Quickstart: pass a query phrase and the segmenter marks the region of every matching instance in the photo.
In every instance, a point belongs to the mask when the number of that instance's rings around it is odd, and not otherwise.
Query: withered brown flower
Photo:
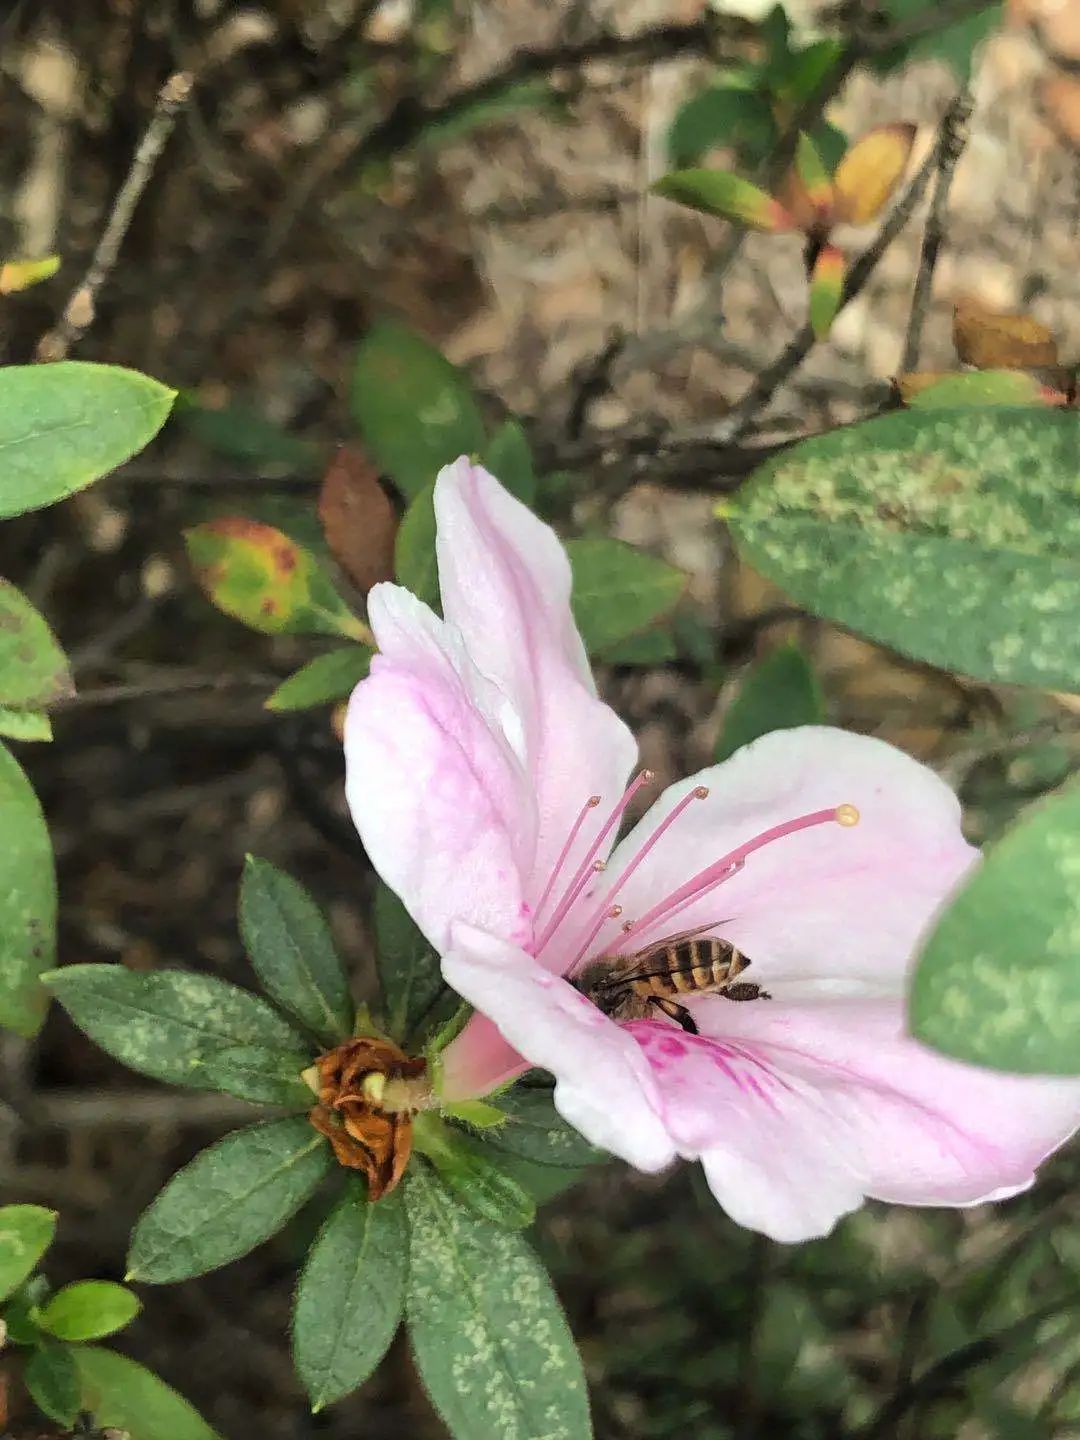
[[[427,1087],[422,1083],[427,1068],[425,1059],[408,1057],[393,1042],[373,1037],[360,1037],[344,1043],[320,1057],[316,1063],[318,1103],[309,1114],[310,1123],[330,1140],[338,1163],[362,1171],[367,1181],[370,1200],[375,1201],[394,1189],[404,1173],[412,1149],[413,1115],[422,1105]]]

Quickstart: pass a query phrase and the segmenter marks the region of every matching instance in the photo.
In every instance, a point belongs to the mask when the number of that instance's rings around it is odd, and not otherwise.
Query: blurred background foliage
[[[888,404],[918,259],[918,231],[904,234],[804,367],[778,392],[745,445],[701,445],[700,428],[726,412],[804,319],[805,277],[798,238],[750,237],[647,195],[670,164],[712,163],[765,177],[796,117],[831,158],[873,123],[917,123],[922,156],[945,105],[970,76],[977,105],[959,170],[922,361],[952,369],[952,306],[962,294],[1039,316],[1073,359],[1080,343],[1077,39],[1069,8],[1047,4],[744,4],[409,0],[104,0],[92,7],[14,1],[0,20],[0,257],[60,255],[59,273],[1,303],[4,361],[27,361],[82,273],[165,76],[191,68],[196,94],[157,167],[78,356],[137,366],[184,394],[162,440],[114,477],[54,510],[4,525],[0,567],[44,611],[69,653],[80,693],[54,712],[55,745],[17,747],[48,814],[59,860],[61,960],[190,966],[245,983],[234,905],[244,853],[254,851],[303,879],[322,903],[364,994],[374,981],[370,875],[340,801],[340,750],[329,709],[265,708],[280,684],[335,642],[247,632],[206,605],[186,558],[182,530],[238,513],[278,527],[314,553],[357,607],[367,586],[329,545],[315,505],[337,445],[362,438],[386,469],[358,375],[387,322],[448,356],[465,446],[488,446],[580,547],[622,541],[689,577],[639,626],[593,637],[603,691],[640,734],[644,759],[666,782],[767,727],[821,716],[892,740],[934,764],[962,791],[973,840],[996,836],[1020,807],[1075,772],[1077,698],[978,684],[926,669],[805,615],[734,558],[711,510],[775,444]],[[821,1243],[786,1250],[727,1223],[688,1170],[660,1182],[602,1165],[543,1211],[535,1232],[584,1353],[600,1436],[716,1440],[1046,1440],[1080,1434],[1076,1152],[1055,1159],[1037,1189],[995,1210],[941,1215],[870,1207]],[[57,1279],[119,1276],[130,1223],[177,1164],[250,1113],[222,1096],[170,1092],[122,1072],[54,1012],[38,1044],[0,1040],[4,1199],[58,1206],[65,1218],[49,1261]],[[292,1271],[321,1216],[303,1214],[280,1240],[224,1271],[154,1295],[118,1345],[165,1376],[232,1440],[439,1435],[402,1345],[358,1396],[311,1418],[284,1356]],[[424,433],[405,407],[403,495],[389,497],[382,570],[424,551]]]

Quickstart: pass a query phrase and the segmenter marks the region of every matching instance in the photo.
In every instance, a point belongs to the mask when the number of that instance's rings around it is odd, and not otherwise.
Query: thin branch
[[[140,682],[102,686],[77,693],[56,703],[52,711],[57,714],[75,709],[98,708],[150,699],[169,698],[182,695],[223,693],[237,690],[264,691],[269,695],[281,682],[280,677],[261,674],[225,674],[214,676],[199,674],[182,675]]]
[[[958,161],[967,143],[970,132],[969,122],[973,106],[972,96],[966,92],[958,96],[953,106],[951,125],[947,126],[938,150],[936,182],[926,223],[900,366],[901,374],[917,369],[922,335],[929,309],[934,271],[944,237],[949,195]]]
[[[118,192],[86,273],[71,294],[58,325],[42,337],[37,346],[36,358],[40,361],[53,361],[65,358],[73,345],[79,341],[95,319],[97,295],[112,272],[140,199],[193,88],[193,76],[187,72],[177,72],[168,79],[160,90],[153,115],[136,150],[127,174]]]
[[[981,1337],[949,1353],[931,1365],[912,1383],[897,1390],[866,1425],[855,1433],[853,1440],[884,1440],[895,1435],[897,1423],[912,1406],[936,1398],[950,1390],[956,1381],[973,1369],[1007,1352],[1012,1344],[1043,1321],[1063,1312],[1067,1313],[1077,1303],[1078,1295],[1076,1291],[1059,1298],[1015,1323],[991,1335]]]
[[[945,148],[951,146],[953,130],[966,97],[958,97],[950,107],[941,125],[937,143],[889,215],[875,239],[853,264],[847,277],[840,306],[841,310],[861,292],[886,251],[907,224],[921,200]],[[732,442],[745,435],[759,414],[806,357],[814,345],[816,337],[808,321],[773,363],[760,373],[743,397],[720,423],[712,427],[701,437],[720,442]]]
[[[716,20],[704,19],[685,24],[670,24],[644,30],[628,36],[605,32],[578,43],[566,43],[543,49],[524,49],[516,51],[504,66],[431,106],[410,97],[403,98],[369,134],[363,146],[365,156],[382,157],[405,150],[429,130],[452,122],[478,105],[494,100],[529,80],[580,67],[594,61],[607,59],[647,64],[687,54],[711,55],[722,32]],[[750,40],[756,32],[749,22],[727,21],[723,38]]]

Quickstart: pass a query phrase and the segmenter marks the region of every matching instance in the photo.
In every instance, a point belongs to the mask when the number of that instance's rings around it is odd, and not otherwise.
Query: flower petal
[[[1002,1075],[942,1058],[904,1034],[900,1002],[847,999],[795,1004],[759,1001],[739,1005],[711,996],[692,1002],[701,1037],[638,1022],[629,1027],[652,1066],[661,1090],[664,1120],[682,1155],[701,1158],[713,1193],[735,1221],[787,1242],[821,1236],[865,1197],[912,1205],[965,1206],[1015,1193],[1031,1184],[1036,1166],[1067,1139],[1080,1121],[1080,1082]]]
[[[882,741],[825,727],[805,727],[769,734],[738,751],[728,761],[669,788],[611,857],[606,877],[610,886],[682,797],[697,786],[708,787],[708,797],[689,806],[618,894],[625,923],[637,919],[711,863],[770,828],[805,814],[847,803],[857,806],[861,821],[851,828],[830,822],[776,840],[747,858],[745,868],[671,918],[622,942],[636,948],[669,934],[718,921],[715,931],[739,946],[753,961],[752,977],[783,998],[798,993],[795,985],[808,980],[898,996],[917,937],[941,902],[978,855],[961,836],[959,803],[946,785],[926,767]],[[619,945],[622,935],[614,925],[602,942]]]
[[[370,676],[357,686],[349,705],[345,729],[346,795],[353,818],[376,871],[399,896],[430,942],[441,951],[447,947],[451,920],[462,916],[513,937],[530,933],[522,883],[531,866],[535,839],[535,809],[525,775],[493,716],[497,701],[449,628],[405,589],[383,583],[369,593],[369,617],[381,651],[372,660]]]
[[[564,1118],[593,1143],[652,1173],[666,1166],[676,1155],[659,1115],[659,1094],[650,1069],[635,1039],[562,979],[549,973],[527,953],[463,922],[453,927],[452,949],[443,959],[443,974],[448,983],[496,1025],[508,1044],[533,1065],[550,1071],[555,1077],[554,1103]],[[464,1035],[443,1054],[447,1076],[457,1073],[458,1057],[452,1053]]]
[[[531,899],[535,903],[576,816],[591,794],[600,793],[609,808],[619,798],[636,757],[634,738],[613,711],[597,698],[585,652],[570,609],[571,575],[567,554],[552,530],[503,488],[493,476],[463,457],[440,472],[434,494],[440,586],[446,621],[460,630],[469,657],[505,698],[513,718],[504,718],[505,727],[516,741],[535,790],[539,808],[539,837]]]

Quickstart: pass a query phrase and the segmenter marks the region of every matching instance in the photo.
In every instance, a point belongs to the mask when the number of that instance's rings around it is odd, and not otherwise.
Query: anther
[[[695,788],[693,793],[696,798],[701,799],[708,798],[710,792],[707,786],[702,785]]]
[[[623,914],[623,908],[621,905],[615,904],[607,911],[607,916],[610,918],[617,918]]]
[[[607,867],[607,860],[597,860],[593,862],[592,869],[598,873],[605,871]]]
[[[595,794],[590,796],[587,802],[588,808],[595,808],[601,803],[601,797],[599,794]]]
[[[860,820],[860,812],[853,804],[845,803],[835,808],[835,819],[841,826],[852,827],[858,824]]]
[[[383,1098],[387,1083],[387,1076],[380,1072],[372,1072],[364,1077],[361,1086],[361,1091],[364,1097],[370,1104],[378,1106]]]

